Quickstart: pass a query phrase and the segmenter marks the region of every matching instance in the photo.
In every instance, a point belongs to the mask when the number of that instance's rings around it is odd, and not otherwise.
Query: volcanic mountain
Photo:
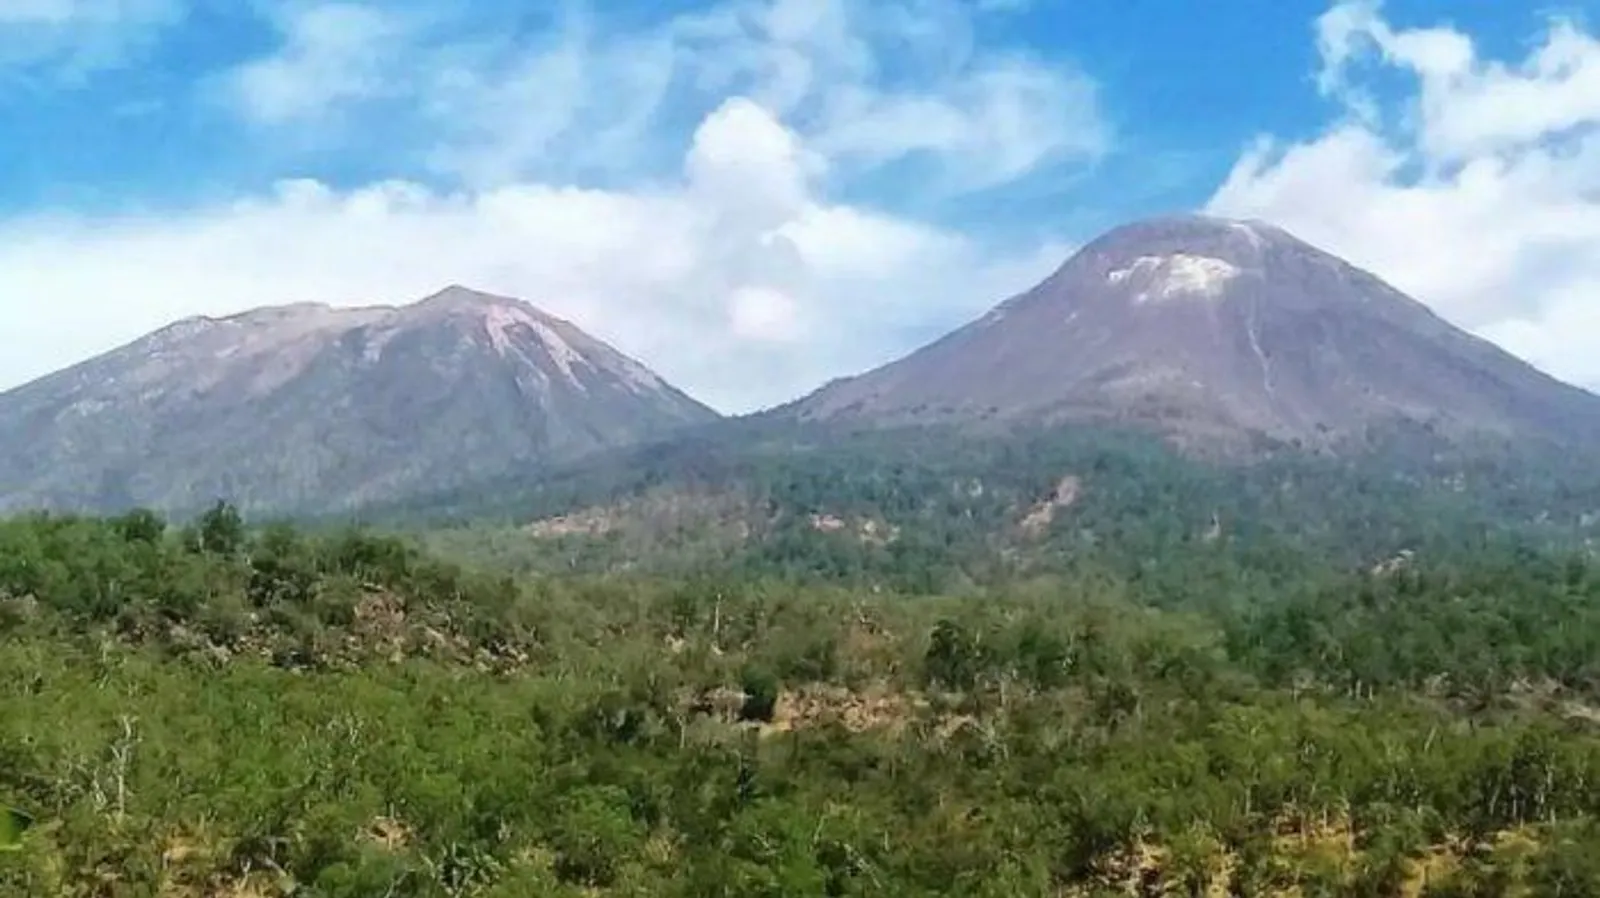
[[[1088,244],[1042,283],[934,343],[870,373],[834,382],[779,412],[804,419],[891,424],[950,422],[1142,422],[1185,442],[1336,444],[1399,425],[1451,438],[1474,434],[1580,444],[1600,439],[1600,397],[1555,380],[1486,341],[1462,331],[1379,279],[1268,224],[1181,216],[1121,226]]]
[[[41,507],[99,510],[139,505],[174,511],[191,510],[223,497],[257,511],[328,511],[514,472],[647,438],[718,415],[602,341],[521,301],[454,287],[405,307],[334,308],[317,303],[265,308],[227,318],[189,318],[82,364],[0,395],[0,510]]]

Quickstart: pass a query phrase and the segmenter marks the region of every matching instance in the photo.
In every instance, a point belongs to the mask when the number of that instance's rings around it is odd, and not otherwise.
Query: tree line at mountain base
[[[1325,574],[1282,596],[1216,567],[1189,571],[1189,589],[1158,592],[1109,566],[941,596],[741,574],[675,578],[481,574],[432,557],[391,536],[250,528],[225,505],[179,529],[145,512],[109,519],[33,516],[0,524],[0,801],[28,824],[0,854],[0,894],[67,896],[443,896],[1600,895],[1600,568],[1584,557],[1523,552],[1422,559],[1389,570]]]
[[[1226,583],[1211,598],[1266,579],[1273,598],[1341,571],[1385,562],[1404,550],[1431,559],[1511,552],[1523,546],[1570,551],[1600,545],[1600,470],[1579,453],[1552,453],[1535,445],[1450,445],[1424,434],[1380,433],[1346,454],[1311,454],[1284,448],[1257,458],[1216,463],[1188,455],[1144,432],[1094,427],[1033,427],[979,435],[948,428],[801,430],[752,424],[725,439],[685,438],[594,458],[578,466],[364,513],[386,526],[406,528],[439,552],[506,571],[651,574],[675,579],[700,574],[835,584],[917,593],[952,593],[1043,574],[1076,579],[1087,564],[1139,582],[1145,600],[1186,602],[1193,575]]]

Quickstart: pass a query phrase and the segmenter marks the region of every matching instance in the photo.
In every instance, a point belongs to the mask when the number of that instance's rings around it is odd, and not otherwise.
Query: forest
[[[1526,446],[1453,446],[1422,433],[1377,434],[1363,452],[1321,456],[1285,448],[1242,463],[1198,458],[1141,432],[1108,428],[1032,427],[980,435],[933,427],[838,432],[753,423],[717,436],[651,444],[534,477],[363,512],[372,525],[408,532],[444,555],[503,570],[779,578],[798,583],[843,583],[915,594],[947,593],[1042,576],[1079,577],[1087,564],[1139,582],[1143,599],[1160,605],[1193,600],[1186,589],[1198,570],[1228,583],[1212,600],[1262,588],[1262,599],[1301,589],[1331,573],[1384,563],[1402,552],[1432,558],[1533,549],[1581,552],[1600,536],[1600,471],[1583,457]]]
[[[1098,549],[1003,576],[909,580],[885,569],[834,570],[828,539],[673,573],[460,563],[406,537],[353,527],[256,524],[223,502],[190,523],[140,511],[108,519],[36,514],[0,524],[0,891],[1,895],[333,898],[421,896],[1586,896],[1600,893],[1600,564],[1580,548],[1481,540],[1354,566],[1294,543],[1265,550],[1244,540],[1201,542],[1153,567]]]

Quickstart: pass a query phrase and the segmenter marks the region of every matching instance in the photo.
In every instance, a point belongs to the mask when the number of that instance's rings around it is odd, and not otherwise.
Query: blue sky
[[[0,389],[118,344],[177,317],[283,302],[404,302],[452,281],[518,295],[589,328],[719,407],[737,411],[775,402],[903,352],[1026,286],[1100,230],[1143,215],[1187,209],[1268,218],[1384,276],[1453,319],[1572,381],[1600,385],[1600,49],[1593,28],[1600,0],[1533,6],[1496,0],[1370,0],[1194,3],[1186,0],[770,0],[515,3],[508,0],[0,0],[0,325],[18,347],[0,361]]]

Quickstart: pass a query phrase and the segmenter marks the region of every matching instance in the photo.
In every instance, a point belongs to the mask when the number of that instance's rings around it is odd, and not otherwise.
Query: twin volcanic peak
[[[1458,329],[1379,279],[1268,224],[1190,216],[1145,221],[1119,228],[1089,243],[1046,280],[937,342],[869,373],[835,382],[782,411],[802,419],[904,424],[978,420],[1002,422],[1100,420],[1151,425],[1186,442],[1277,441],[1329,445],[1396,424],[1424,426],[1444,436],[1475,434],[1572,442],[1600,439],[1600,397],[1555,380],[1487,342]]]
[[[188,511],[225,496],[254,511],[330,511],[494,480],[716,419],[718,415],[607,344],[520,301],[453,287],[407,307],[340,308],[303,304],[180,322],[119,349],[0,396],[0,511],[37,507],[106,509],[133,505]],[[1120,227],[1087,245],[1043,282],[959,330],[882,368],[841,381],[772,413],[781,419],[868,424],[1117,422],[1146,424],[1186,443],[1278,441],[1331,445],[1393,424],[1420,425],[1442,436],[1477,434],[1592,446],[1600,442],[1600,398],[1551,378],[1486,342],[1459,330],[1378,279],[1267,224],[1182,216]]]
[[[516,300],[453,287],[405,307],[335,308],[314,303],[264,308],[224,318],[189,318],[104,355],[0,396],[0,510],[39,507],[104,509],[139,505],[189,511],[222,496],[259,511],[332,510],[503,475],[660,435],[675,428],[719,417],[634,360],[567,322]]]

